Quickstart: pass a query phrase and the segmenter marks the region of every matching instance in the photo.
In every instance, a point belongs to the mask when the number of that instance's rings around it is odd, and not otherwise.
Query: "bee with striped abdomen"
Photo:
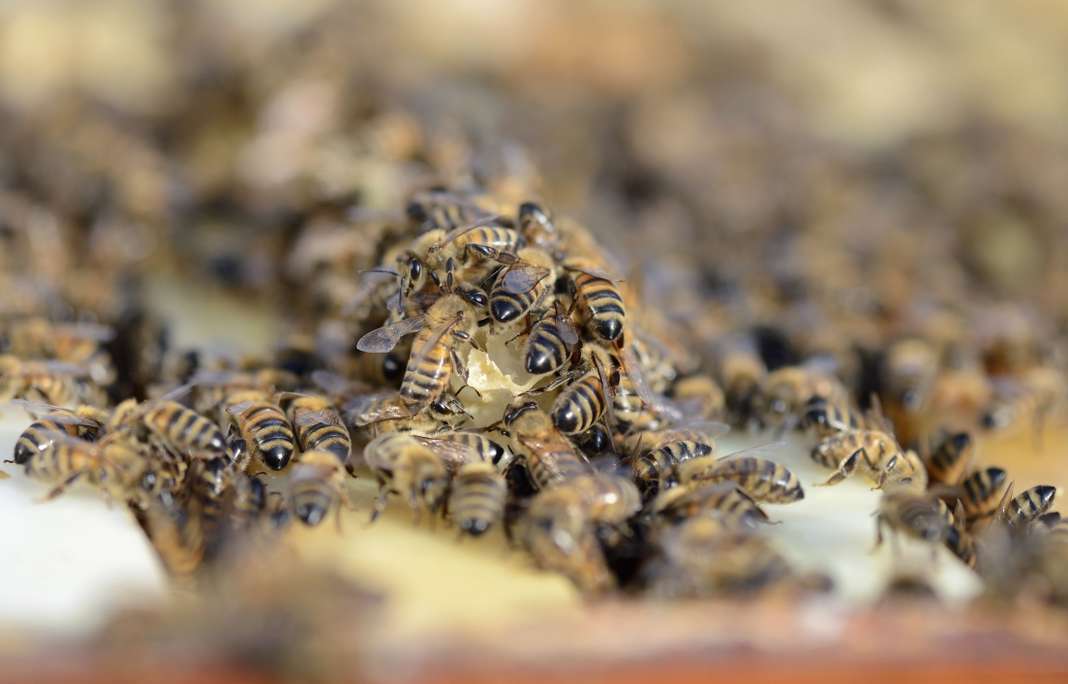
[[[626,323],[627,315],[622,294],[612,278],[591,260],[573,257],[563,262],[563,267],[569,278],[570,288],[576,307],[583,321],[598,338],[607,342],[614,342],[622,337]]]
[[[128,499],[137,486],[145,467],[145,463],[138,452],[114,436],[106,437],[99,442],[93,443],[72,437],[64,433],[50,433],[51,444],[45,449],[35,452],[23,463],[27,477],[54,486],[46,496],[46,501],[59,495],[80,479],[97,488],[109,498],[123,500]]]
[[[544,313],[539,321],[534,324],[526,338],[523,347],[524,366],[527,372],[533,375],[544,375],[555,371],[565,365],[579,341],[578,333],[572,324],[569,315],[561,310],[558,302],[554,302],[553,309]]]
[[[314,394],[282,393],[277,398],[279,405],[285,413],[294,429],[297,444],[301,451],[326,451],[332,453],[341,464],[347,464],[351,456],[352,445],[350,434],[340,415],[328,398]]]
[[[926,460],[926,466],[930,482],[945,485],[954,485],[960,481],[974,457],[974,440],[968,432],[958,432],[947,436],[937,445]]]
[[[610,396],[619,376],[612,367],[612,361],[606,353],[597,350],[591,352],[589,356],[590,363],[583,365],[587,370],[575,381],[567,385],[556,397],[551,409],[553,423],[560,432],[566,435],[572,435],[586,432],[603,416],[611,400]]]
[[[272,470],[281,470],[288,464],[293,455],[296,445],[295,436],[285,412],[264,393],[253,389],[233,394],[226,401],[226,410],[234,422],[243,440],[248,455],[256,455],[265,466]]]
[[[876,548],[882,544],[884,529],[889,529],[937,546],[947,541],[955,527],[955,518],[946,503],[939,498],[905,489],[892,488],[885,491],[881,498],[876,518]]]
[[[491,462],[476,461],[462,464],[453,481],[447,507],[449,518],[454,521],[463,533],[473,536],[479,536],[485,533],[502,518],[508,494],[508,489],[504,477]]]
[[[552,258],[540,249],[527,247],[519,250],[514,261],[508,264],[498,276],[489,294],[488,306],[493,320],[499,323],[510,323],[518,320],[532,311],[545,309],[549,305],[555,279],[555,264]]]
[[[954,495],[959,497],[962,502],[967,522],[972,525],[995,514],[1001,507],[1009,486],[1006,470],[996,467],[989,467],[982,470],[975,471],[963,479],[955,490]]]
[[[673,523],[677,523],[700,514],[713,511],[719,512],[734,526],[751,526],[755,523],[769,522],[768,516],[750,495],[733,482],[706,482],[696,481],[684,486],[680,485],[659,493],[649,506],[649,511],[658,519]]]
[[[533,484],[539,490],[548,488],[589,472],[589,466],[573,445],[555,426],[550,416],[540,409],[534,401],[521,401],[508,408],[502,420],[504,427],[511,436],[516,455],[523,459]]]
[[[364,449],[364,458],[369,468],[373,471],[380,486],[380,493],[372,514],[372,521],[385,509],[387,495],[391,492],[400,494],[415,511],[426,510],[431,513],[436,513],[444,502],[450,480],[448,467],[441,457],[410,434],[392,432],[381,435],[370,442]]]
[[[23,408],[36,417],[34,422],[21,433],[15,444],[13,451],[13,461],[17,464],[25,464],[33,455],[50,447],[53,442],[51,434],[61,434],[91,442],[95,440],[106,420],[106,412],[94,407],[82,406],[70,410],[48,405],[25,402]]]
[[[1039,485],[1032,487],[1015,497],[1011,497],[1012,489],[1010,485],[1005,496],[1008,500],[1000,514],[1000,518],[1011,528],[1018,529],[1023,529],[1030,523],[1048,512],[1052,506],[1057,492],[1056,487],[1048,485]]]
[[[345,463],[333,452],[313,449],[301,452],[297,458],[289,478],[288,487],[288,508],[306,525],[315,527],[333,510],[337,511],[340,525],[340,505],[349,503],[345,489]]]
[[[754,499],[759,502],[778,503],[790,503],[804,499],[804,492],[800,481],[794,473],[787,468],[771,460],[755,456],[745,456],[733,458],[729,456],[724,460],[706,458],[697,458],[680,463],[677,468],[679,482],[683,485],[696,481],[713,482],[731,481],[735,483]]]
[[[861,411],[854,406],[851,401],[833,402],[824,397],[813,397],[806,403],[799,425],[803,430],[812,431],[820,440],[836,434],[858,430],[864,430],[878,427]]]

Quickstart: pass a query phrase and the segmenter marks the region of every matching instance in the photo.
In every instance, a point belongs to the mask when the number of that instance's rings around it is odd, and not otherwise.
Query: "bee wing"
[[[756,445],[726,454],[718,458],[717,461],[722,461],[744,457],[761,457],[774,454],[786,446],[786,440],[778,440],[772,442]]]
[[[505,272],[498,286],[503,291],[515,294],[525,294],[531,290],[551,273],[550,269],[528,264],[517,264]]]
[[[399,400],[399,394],[395,391],[390,392],[364,395],[351,400],[344,405],[343,409],[350,422],[358,427],[362,427],[385,420],[401,419],[411,417],[409,411]],[[397,401],[390,401],[391,397]]]
[[[575,264],[565,264],[564,267],[566,270],[584,273],[592,277],[609,281],[614,283],[623,282],[621,278],[604,270],[582,264]]]
[[[730,432],[730,426],[723,422],[707,420],[692,420],[680,424],[679,427],[699,432],[714,440]],[[783,442],[774,442],[771,444],[780,444]]]
[[[6,402],[6,404],[19,408],[31,415],[35,419],[47,414],[56,413],[70,413],[67,409],[47,403],[22,399],[11,399]]]
[[[90,375],[89,369],[81,365],[55,360],[40,361],[42,367],[46,370],[53,373],[78,377]]]
[[[244,401],[226,406],[226,410],[230,415],[237,416],[241,414],[254,403],[251,401]]]
[[[458,227],[448,232],[438,244],[439,248],[455,240],[461,236],[479,227],[490,224],[502,218],[499,214],[491,214],[487,213],[467,225]],[[465,200],[459,200],[460,203],[470,207],[478,211],[476,207]]]
[[[334,395],[343,395],[350,389],[351,383],[345,378],[337,373],[320,369],[312,372],[310,377],[312,382],[319,388],[328,393]]]
[[[629,377],[638,395],[646,405],[660,413],[673,422],[681,422],[687,417],[675,403],[662,396],[656,394],[648,385],[641,370],[641,365],[629,344],[622,348],[623,364],[622,371]]]
[[[56,443],[63,443],[74,448],[92,450],[96,450],[98,445],[93,443],[67,434],[67,433],[51,430],[41,432],[42,436],[46,437]]]
[[[391,351],[397,344],[402,337],[417,332],[425,326],[425,319],[421,316],[410,318],[406,318],[371,331],[362,336],[358,341],[356,347],[360,351],[370,353],[385,353]]]
[[[420,436],[415,436],[415,439],[428,448],[445,461],[451,469],[456,469],[466,463],[479,460],[475,450],[457,441],[444,438],[439,438]]]
[[[324,424],[343,426],[343,424],[338,413],[334,410],[329,408],[309,411],[301,411],[295,416],[293,421],[295,425],[304,426]]]
[[[115,335],[115,331],[111,326],[100,324],[85,322],[77,323],[64,324],[57,326],[58,331],[74,337],[100,342],[108,342],[114,339]]]
[[[157,401],[172,401],[177,402],[190,394],[197,383],[191,382],[175,388],[158,397]]]
[[[579,335],[577,330],[567,315],[561,315],[556,318],[556,324],[560,332],[561,339],[569,346],[573,346],[579,342]]]

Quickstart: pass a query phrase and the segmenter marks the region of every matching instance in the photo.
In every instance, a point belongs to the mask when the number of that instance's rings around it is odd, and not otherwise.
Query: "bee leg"
[[[881,546],[883,542],[883,527],[886,521],[883,515],[879,514],[876,518],[876,533],[874,546],[869,553],[875,553]]]
[[[839,483],[853,474],[856,468],[858,458],[865,453],[863,449],[859,449],[841,462],[837,471],[829,477],[827,481],[815,486],[832,486]]]
[[[78,472],[71,476],[48,492],[45,496],[38,500],[38,503],[43,503],[54,499],[63,493],[66,489],[77,481],[85,472]]]
[[[388,503],[388,490],[381,481],[379,493],[374,502],[371,515],[369,522],[373,524],[384,511]]]

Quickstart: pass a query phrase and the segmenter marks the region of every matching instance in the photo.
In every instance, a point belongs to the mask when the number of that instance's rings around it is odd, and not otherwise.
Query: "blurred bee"
[[[515,458],[508,448],[482,433],[467,431],[442,431],[430,436],[416,436],[416,439],[436,452],[443,458],[451,470],[455,470],[464,464],[485,462],[494,465],[500,472],[506,470]]]
[[[436,432],[441,425],[425,413],[412,417],[397,391],[367,394],[355,397],[346,403],[343,408],[347,422],[354,431],[366,430],[372,439],[387,432],[413,432],[427,434]]]
[[[419,412],[444,395],[454,372],[458,373],[466,382],[467,371],[457,348],[457,342],[472,343],[470,331],[474,322],[471,315],[471,305],[459,295],[451,294],[440,297],[423,317],[407,318],[369,333],[360,339],[357,346],[361,351],[382,353],[390,351],[402,336],[418,331],[413,343],[412,352],[400,388],[401,397],[411,414]]]
[[[441,457],[412,436],[402,433],[390,432],[377,437],[365,447],[364,456],[367,465],[374,473],[379,483],[380,493],[373,510],[372,520],[376,519],[385,508],[387,496],[391,491],[404,497],[415,511],[424,509],[434,514],[444,502],[449,483],[449,471]]]
[[[981,520],[988,518],[1001,508],[1003,498],[1009,486],[1006,470],[996,467],[989,467],[982,470],[975,471],[963,479],[955,490],[962,503],[967,522],[971,525]]]
[[[560,251],[561,243],[559,230],[547,210],[537,203],[533,202],[525,202],[518,207],[518,223],[520,232],[527,244],[542,250],[553,256],[555,260],[560,260],[561,255]]]
[[[534,487],[540,490],[549,488],[589,472],[589,466],[571,443],[555,426],[551,418],[532,401],[520,401],[507,409],[502,421],[506,430],[512,438],[516,454],[523,458]]]
[[[30,317],[7,322],[2,332],[6,352],[22,358],[32,358],[51,359],[83,368],[91,381],[102,386],[111,384],[115,379],[115,370],[110,357],[102,345],[114,338],[114,330],[106,326],[84,323],[55,323],[39,317]]]
[[[375,386],[399,387],[404,376],[411,349],[410,342],[402,341],[396,348],[383,354],[376,354],[357,352],[353,371],[355,376]]]
[[[508,493],[507,485],[503,476],[490,461],[474,461],[461,465],[453,481],[447,507],[449,516],[457,525],[463,533],[473,536],[480,536],[485,533],[498,521],[502,519]]]
[[[527,372],[533,375],[544,375],[555,371],[563,366],[571,356],[572,351],[579,340],[579,336],[566,313],[562,312],[558,303],[554,303],[552,314],[548,311],[534,324],[526,338],[523,348],[524,366]]]
[[[607,342],[614,342],[622,337],[626,321],[626,311],[623,296],[611,277],[605,274],[592,260],[572,257],[562,264],[569,278],[569,287],[577,309],[583,321],[598,338]]]
[[[831,402],[822,397],[812,397],[806,404],[800,422],[800,426],[803,430],[810,431],[820,439],[826,438],[836,434],[845,432],[878,428],[877,422],[869,420],[867,416],[850,402]]]
[[[1023,529],[1030,523],[1048,512],[1052,506],[1057,492],[1056,487],[1045,485],[1034,486],[1015,497],[1011,497],[1011,484],[1005,496],[1008,500],[999,517],[1012,529]]]
[[[334,452],[313,449],[301,452],[294,466],[288,482],[289,508],[304,524],[313,527],[318,525],[331,510],[337,510],[338,522],[340,526],[340,507],[343,502],[350,507],[345,489],[345,474],[344,463]]]
[[[282,393],[276,397],[279,405],[285,413],[294,429],[297,444],[301,451],[328,451],[343,465],[348,463],[351,456],[352,445],[349,433],[340,415],[327,398],[318,395],[291,393]]]
[[[902,458],[902,450],[892,435],[880,430],[859,430],[832,435],[815,446],[811,452],[812,459],[822,466],[835,469],[835,473],[826,481],[825,485],[837,484],[854,473],[859,465],[863,472],[874,481],[881,484],[889,471],[893,469]]]
[[[752,419],[757,395],[767,373],[767,367],[755,348],[751,339],[726,341],[717,354],[717,374],[724,390],[727,408],[739,422],[746,422]]]
[[[917,412],[926,402],[941,365],[937,349],[924,340],[913,338],[899,340],[892,344],[887,351],[883,367],[882,385],[885,392],[885,397],[891,406],[900,407],[908,412]]]
[[[954,516],[943,500],[924,494],[918,494],[912,491],[893,488],[886,490],[881,498],[876,518],[876,547],[880,546],[883,540],[884,529],[894,530],[917,539],[937,545],[946,541],[955,525]]]
[[[820,398],[839,404],[849,402],[849,396],[845,387],[834,377],[815,363],[784,367],[770,373],[766,376],[755,398],[754,410],[756,418],[766,427],[791,428],[795,422],[801,418],[802,412],[811,399]]]
[[[188,482],[188,494],[197,502],[199,512],[203,519],[202,523],[206,537],[212,540],[218,537],[218,532],[226,511],[227,503],[226,499],[232,479],[228,460],[223,457],[216,457],[209,460],[194,461],[190,466]]]
[[[772,503],[789,503],[804,499],[803,487],[796,475],[786,467],[767,459],[754,456],[744,456],[717,461],[713,458],[701,458],[684,461],[677,466],[679,484],[686,485],[694,481],[713,482],[731,481],[735,483],[756,501]]]
[[[485,222],[494,216],[477,203],[474,196],[466,196],[455,192],[438,190],[429,190],[415,194],[409,201],[406,210],[409,219],[418,224],[421,230],[462,230],[473,223]]]
[[[968,567],[975,568],[978,556],[975,538],[966,530],[966,515],[962,502],[958,499],[953,512],[953,526],[947,531],[946,544],[952,553]]]
[[[196,501],[185,506],[169,505],[156,501],[143,510],[133,507],[134,514],[169,575],[174,578],[188,580],[199,570],[204,559],[206,543],[201,516]]]
[[[653,515],[665,521],[677,523],[706,512],[716,511],[723,515],[733,526],[751,526],[756,523],[769,522],[769,518],[752,497],[733,482],[715,482],[711,483],[696,481],[686,485],[682,485],[660,492],[650,505],[649,510]]]
[[[926,467],[930,481],[937,484],[952,485],[960,481],[974,457],[974,442],[970,434],[966,432],[959,432],[948,435],[939,443],[926,460]]]
[[[637,513],[642,508],[642,499],[636,486],[627,478],[620,475],[600,472],[593,472],[568,481],[563,486],[577,490],[581,495],[589,519],[595,522],[610,525],[616,525],[624,522]]]
[[[724,392],[714,378],[705,374],[697,374],[676,380],[671,388],[671,397],[683,410],[687,414],[706,420],[722,419],[726,408],[726,400]]]
[[[763,538],[754,534],[751,529],[740,527],[731,518],[713,510],[701,513],[674,526],[660,531],[657,536],[658,557],[648,565],[645,572],[651,594],[663,598],[691,598],[721,594],[735,595],[759,590],[790,576],[791,571],[785,559]]]
[[[17,464],[25,464],[34,454],[47,449],[53,444],[52,434],[63,434],[90,442],[94,441],[101,430],[106,419],[106,412],[94,407],[80,406],[72,411],[53,406],[26,402],[23,407],[35,417],[34,422],[22,432],[16,442],[13,452],[13,462]]]
[[[514,261],[510,262],[499,276],[489,294],[489,309],[493,320],[499,323],[511,323],[535,310],[546,309],[553,291],[555,264],[552,258],[542,250],[528,247],[519,250]]]
[[[296,445],[295,436],[285,413],[279,405],[269,400],[266,394],[256,390],[248,390],[231,395],[227,400],[227,411],[232,418],[245,444],[245,455],[256,455],[263,464],[272,470],[281,470],[288,464],[293,455]]]
[[[604,593],[615,588],[616,581],[608,566],[594,527],[583,515],[580,494],[572,488],[551,488],[539,493],[533,500],[529,509],[519,522],[518,537],[540,568],[565,575],[582,591],[588,594]]]
[[[99,442],[93,443],[71,437],[65,433],[50,433],[51,445],[45,449],[35,452],[24,463],[25,472],[28,477],[54,486],[46,496],[45,500],[54,499],[79,480],[84,480],[97,488],[110,499],[125,500],[136,487],[144,468],[144,463],[136,451],[113,437],[105,438]]]
[[[1000,383],[1000,393],[985,410],[980,418],[982,426],[988,429],[1005,429],[1029,419],[1035,427],[1036,433],[1040,433],[1045,420],[1054,409],[1063,406],[1067,392],[1065,375],[1058,369],[1050,367],[1036,367],[1027,370],[1023,375],[1014,380],[1007,380]]]
[[[106,406],[106,397],[101,389],[93,382],[84,379],[86,373],[82,368],[58,361],[23,361],[11,355],[1,355],[0,360],[0,401],[23,399],[58,406],[72,406],[77,405]]]

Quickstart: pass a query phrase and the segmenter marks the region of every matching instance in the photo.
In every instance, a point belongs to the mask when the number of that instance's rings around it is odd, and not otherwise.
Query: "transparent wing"
[[[324,409],[299,411],[294,418],[294,424],[303,427],[322,424],[343,426],[340,416],[336,411],[330,408],[322,408]]]
[[[551,271],[549,269],[532,265],[521,264],[512,267],[503,276],[498,287],[503,291],[515,294],[524,294],[528,292],[549,275]]]
[[[439,456],[453,469],[457,468],[466,463],[478,460],[478,456],[476,450],[458,441],[445,438],[440,438],[417,436],[414,438]]]
[[[361,337],[356,346],[357,350],[368,353],[385,353],[391,351],[397,344],[402,337],[417,332],[425,326],[425,318],[420,317],[406,318],[371,331]]]
[[[579,333],[567,315],[561,315],[556,317],[556,324],[560,332],[561,339],[569,346],[573,346],[579,342]]]
[[[760,444],[726,454],[716,460],[723,461],[744,457],[766,457],[773,456],[782,451],[787,445],[786,440],[779,440],[771,442]]]
[[[396,390],[384,393],[369,394],[354,398],[345,404],[343,409],[350,422],[358,427],[362,427],[385,420],[401,419],[411,417],[409,412],[400,400]]]
[[[254,403],[251,401],[244,401],[226,406],[227,413],[234,416],[239,416]]]

